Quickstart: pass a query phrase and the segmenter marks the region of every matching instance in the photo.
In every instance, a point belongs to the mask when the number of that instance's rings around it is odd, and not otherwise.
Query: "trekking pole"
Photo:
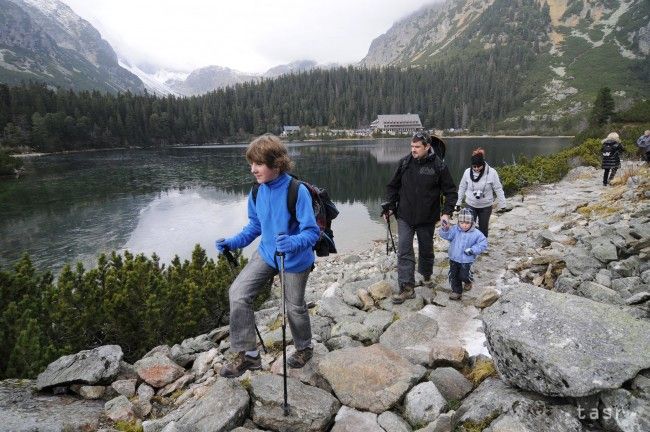
[[[387,229],[388,233],[389,233],[393,251],[396,252],[397,252],[394,242],[394,240],[390,224],[390,214],[387,220]],[[388,247],[388,241],[387,243],[387,249]]]
[[[235,269],[237,268],[238,264],[236,260],[229,249],[224,249],[223,255],[225,256],[227,261],[228,261],[231,272],[234,276]],[[265,354],[268,353],[264,343],[260,332],[254,320],[254,326],[257,336],[258,336],[264,352]]]
[[[281,321],[283,345],[283,378],[284,392],[283,415],[288,417],[289,413],[287,383],[287,369],[286,346],[286,306],[285,283],[285,261],[284,263],[285,253],[275,251],[280,260],[280,264],[279,273],[281,290],[282,304],[282,321]]]

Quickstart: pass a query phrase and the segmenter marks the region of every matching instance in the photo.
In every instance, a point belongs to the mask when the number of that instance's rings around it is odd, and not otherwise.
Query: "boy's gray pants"
[[[418,267],[418,271],[423,277],[431,276],[433,271],[434,258],[433,239],[435,224],[426,224],[413,227],[403,220],[397,217],[398,227],[398,284],[401,291],[406,282],[414,286],[415,282],[414,274],[415,270],[415,255],[413,245],[413,239],[415,234],[417,234],[419,254]]]
[[[252,351],[256,349],[255,319],[252,304],[255,297],[264,287],[269,278],[278,273],[275,268],[268,266],[256,250],[249,261],[236,278],[229,290],[230,318],[230,337],[231,351],[235,352],[246,351]],[[308,309],[304,299],[304,295],[308,277],[311,269],[298,273],[285,272],[285,291],[287,318],[296,349],[301,350],[310,346],[312,337]]]

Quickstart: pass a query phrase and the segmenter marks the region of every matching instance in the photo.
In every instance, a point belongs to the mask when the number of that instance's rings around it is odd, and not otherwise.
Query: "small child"
[[[452,300],[461,300],[463,289],[461,282],[465,283],[465,289],[470,290],[473,279],[471,270],[471,266],[477,255],[487,249],[488,244],[486,238],[483,233],[474,227],[474,216],[471,210],[467,208],[463,208],[459,213],[458,218],[458,224],[451,227],[447,224],[443,224],[439,230],[439,235],[450,242],[448,253],[450,261],[449,279],[452,292],[448,297]]]
[[[611,132],[602,142],[602,146],[601,150],[602,156],[602,168],[604,169],[603,180],[603,186],[610,184],[621,164],[620,157],[620,153],[624,152],[624,149],[621,143],[619,135],[615,132]]]

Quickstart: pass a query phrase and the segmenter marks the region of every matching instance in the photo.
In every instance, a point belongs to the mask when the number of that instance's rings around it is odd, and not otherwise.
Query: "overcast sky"
[[[304,59],[314,60],[320,63],[336,63],[345,64],[359,61],[365,56],[372,40],[388,30],[394,22],[434,0],[248,0],[62,0],[79,15],[94,25],[117,52],[133,61],[147,60],[165,67],[188,70],[210,65],[224,66],[246,72],[263,72],[274,66]]]

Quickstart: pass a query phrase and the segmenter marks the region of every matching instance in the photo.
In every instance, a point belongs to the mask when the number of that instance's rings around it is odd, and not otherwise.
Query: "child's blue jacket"
[[[450,245],[448,251],[449,259],[461,263],[473,263],[477,255],[486,250],[488,246],[487,240],[483,233],[473,226],[466,232],[462,231],[458,225],[454,225],[446,231],[441,228],[439,230],[439,234],[442,238],[450,241]],[[468,248],[472,248],[473,255],[468,255],[463,252]]]
[[[249,222],[240,233],[229,239],[230,244],[233,249],[242,248],[248,245],[256,238],[261,235],[261,239],[258,249],[259,254],[268,265],[275,268],[276,237],[280,233],[284,233],[290,236],[292,246],[291,251],[285,254],[285,271],[293,273],[298,273],[306,270],[311,267],[315,259],[313,247],[320,235],[320,230],[315,220],[310,193],[303,184],[299,186],[296,207],[297,224],[294,220],[290,227],[290,215],[287,204],[287,195],[291,176],[284,173],[277,178],[267,183],[260,183],[255,202],[250,192],[248,198],[248,214]]]

